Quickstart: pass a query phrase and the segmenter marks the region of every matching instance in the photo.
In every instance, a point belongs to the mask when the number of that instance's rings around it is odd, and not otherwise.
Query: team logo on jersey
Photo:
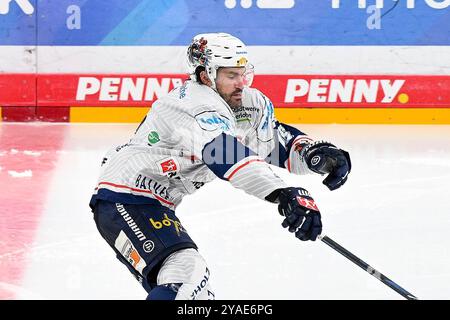
[[[224,116],[220,115],[217,111],[207,111],[199,114],[195,116],[196,121],[202,129],[206,131],[214,131],[219,129],[226,133],[230,133],[232,128],[232,124],[230,120]]]
[[[150,145],[152,145],[158,143],[160,140],[159,134],[155,131],[151,131],[148,136],[148,141]]]
[[[165,159],[158,162],[159,167],[160,171],[161,174],[173,176],[179,169],[179,165],[177,163],[175,159],[171,158],[167,159]]]

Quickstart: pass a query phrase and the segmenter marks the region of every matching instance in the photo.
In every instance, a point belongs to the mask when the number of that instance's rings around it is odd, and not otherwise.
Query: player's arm
[[[230,182],[233,186],[261,199],[266,200],[266,197],[275,190],[287,187],[284,181],[274,173],[268,164],[261,157],[244,145],[233,136],[226,133],[221,133],[205,145],[202,151],[202,160],[215,175],[221,179]]]
[[[233,186],[261,199],[278,204],[279,213],[285,217],[282,226],[288,228],[289,232],[295,233],[296,237],[303,241],[316,239],[322,229],[320,213],[312,198],[307,191],[301,188],[288,187],[285,182],[272,171],[268,163],[262,158],[235,138],[231,126],[226,117],[216,112],[202,110],[194,118],[197,124],[193,124],[186,132],[186,136],[191,136],[194,154],[201,158],[203,163],[220,179],[230,182]]]
[[[266,157],[265,161],[271,164],[287,169],[289,172],[300,175],[312,173],[316,173],[322,175],[328,175],[322,182],[331,190],[335,190],[345,183],[350,172],[351,168],[350,156],[347,152],[328,142],[322,141],[315,141],[306,134],[295,128],[286,124],[277,121],[274,115],[273,105],[269,98],[257,90],[252,90],[251,93],[254,97],[253,102],[260,107],[261,113],[261,117],[255,124],[258,136],[266,134],[270,126],[272,131],[270,136],[274,137],[275,142],[274,147],[270,154]]]
[[[293,127],[283,123],[274,120],[274,129],[278,138],[278,144],[269,156],[267,160],[269,163],[274,164],[287,169],[291,173],[302,175],[303,174],[315,173],[328,176],[322,182],[331,190],[335,190],[345,183],[351,170],[351,160],[348,152],[338,148],[333,144],[325,141],[315,141],[304,133]]]
[[[248,193],[257,197],[274,203],[278,203],[278,210],[281,215],[285,217],[282,224],[283,228],[288,228],[288,232],[295,233],[296,237],[303,241],[310,240],[314,241],[321,232],[322,226],[320,213],[313,199],[308,192],[304,188],[287,187],[284,181],[275,174],[264,160],[251,150],[242,144],[234,137],[223,132],[204,146],[202,153],[202,160],[214,174],[220,178],[229,182],[235,187],[243,190]]]
[[[350,172],[351,168],[350,156],[347,152],[328,142],[322,141],[315,141],[306,134],[295,128],[286,124],[277,121],[274,115],[273,105],[269,98],[257,90],[251,90],[254,97],[254,103],[260,107],[262,116],[256,124],[258,135],[263,135],[268,128],[270,123],[273,131],[271,135],[275,138],[274,148],[265,160],[269,163],[286,169],[291,173],[303,175],[304,174],[315,173],[328,176],[322,182],[331,190],[335,190],[345,183]]]

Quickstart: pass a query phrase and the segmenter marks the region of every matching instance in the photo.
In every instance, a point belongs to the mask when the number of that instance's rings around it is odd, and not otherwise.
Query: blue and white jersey
[[[288,186],[271,169],[268,162],[284,167],[289,156],[289,148],[286,143],[293,141],[293,135],[284,131],[284,138],[278,134],[280,125],[275,118],[271,101],[255,88],[245,88],[243,92],[243,105],[234,110],[210,87],[188,80],[181,86],[173,90],[166,96],[156,101],[128,143],[109,149],[103,160],[100,176],[90,206],[95,204],[96,198],[124,203],[159,203],[174,210],[185,195],[193,193],[202,186],[218,177],[228,181],[235,187],[259,198],[263,199],[273,191]],[[274,161],[266,161],[271,154]],[[274,158],[273,150],[278,150]]]

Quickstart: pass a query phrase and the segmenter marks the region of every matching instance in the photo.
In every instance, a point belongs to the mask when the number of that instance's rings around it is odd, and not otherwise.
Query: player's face
[[[219,68],[216,79],[216,88],[221,97],[226,101],[231,108],[236,108],[242,106],[242,93],[244,86],[245,78],[244,80],[245,67],[225,67],[223,68]]]

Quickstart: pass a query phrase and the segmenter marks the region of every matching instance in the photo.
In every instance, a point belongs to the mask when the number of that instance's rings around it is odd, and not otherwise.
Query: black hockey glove
[[[289,232],[295,232],[295,236],[301,240],[304,241],[310,240],[315,241],[317,237],[322,231],[321,215],[313,199],[309,194],[308,191],[302,188],[288,187],[290,188],[279,189],[278,202],[279,200],[278,210],[281,215],[285,217],[285,218],[281,225],[285,228],[288,228]]]
[[[351,163],[349,153],[341,149],[339,149],[331,143],[321,141],[311,144],[301,151],[304,152],[303,158],[304,158],[310,170],[311,170],[322,175],[327,174],[329,175],[323,180],[323,184],[327,186],[331,190],[337,189],[345,183],[351,170]]]

